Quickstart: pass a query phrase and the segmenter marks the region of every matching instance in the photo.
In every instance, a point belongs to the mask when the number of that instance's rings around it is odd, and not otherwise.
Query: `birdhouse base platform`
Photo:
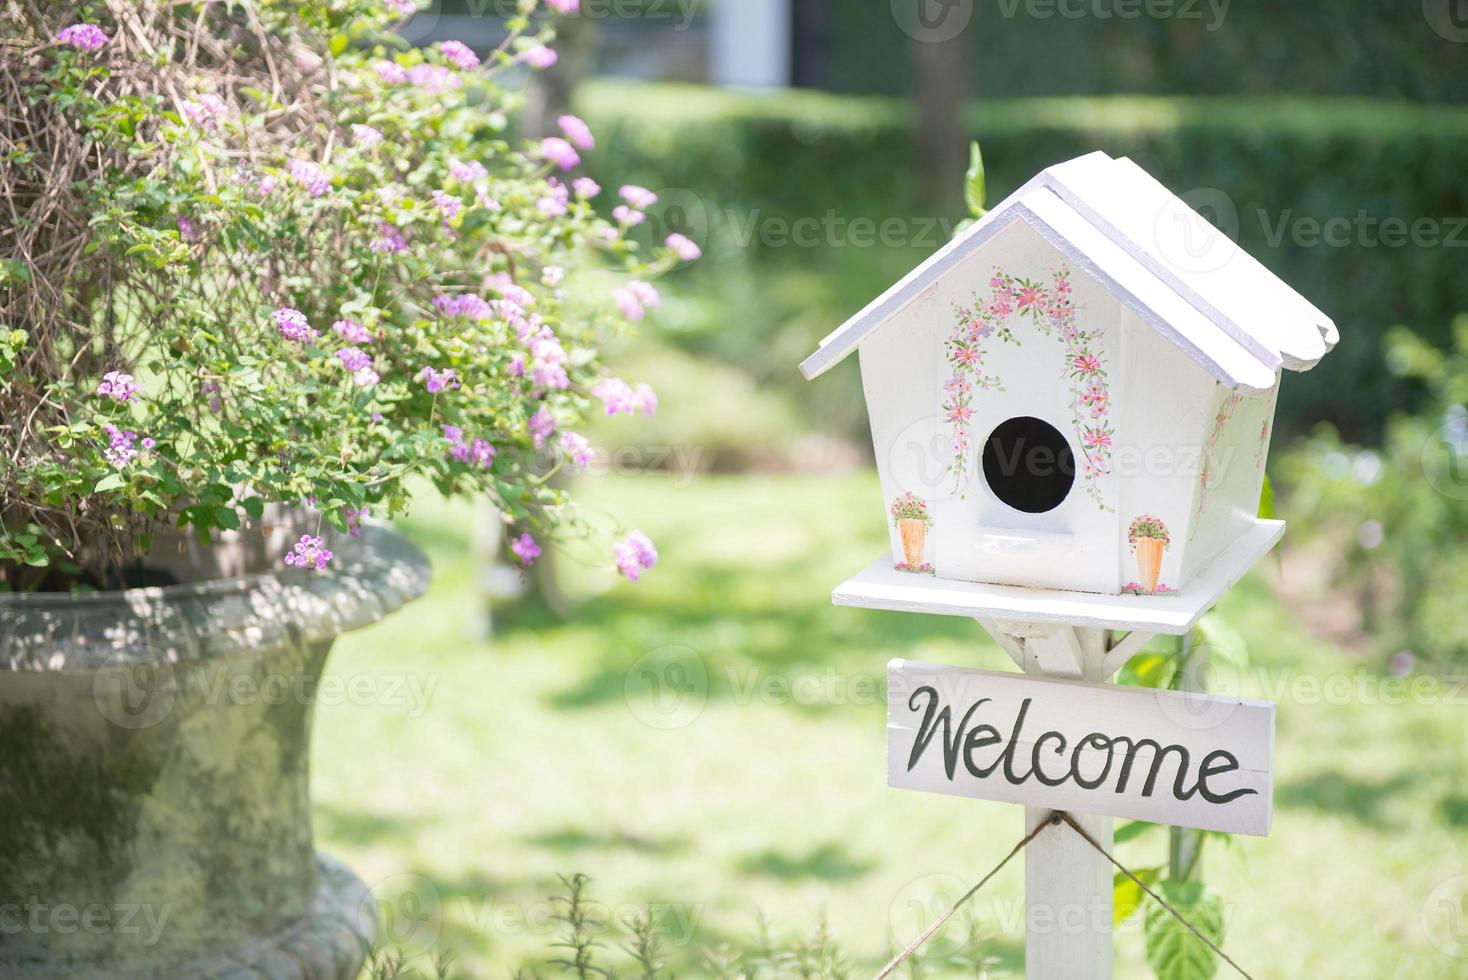
[[[1260,520],[1178,592],[1162,595],[1108,595],[955,581],[895,570],[892,555],[885,555],[833,590],[833,603],[840,606],[943,615],[1021,623],[1051,624],[1174,635],[1186,634],[1244,574],[1283,538],[1285,522]]]

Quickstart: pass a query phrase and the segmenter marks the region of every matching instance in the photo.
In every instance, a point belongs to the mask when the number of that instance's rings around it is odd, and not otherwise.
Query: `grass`
[[[380,625],[340,640],[329,668],[360,692],[321,706],[316,731],[314,782],[319,846],[345,859],[375,888],[389,935],[416,950],[433,942],[453,948],[472,977],[509,977],[518,966],[542,967],[552,955],[555,875],[584,870],[607,917],[652,904],[675,976],[698,976],[702,948],[754,940],[756,912],[768,915],[777,934],[807,934],[824,914],[860,976],[872,973],[896,938],[912,937],[930,913],[992,866],[1023,833],[1018,807],[890,790],[884,785],[883,665],[894,655],[1005,670],[1008,660],[968,621],[832,608],[829,589],[885,548],[875,477],[862,475],[704,478],[687,485],[655,476],[596,481],[587,495],[656,538],[664,560],[644,582],[596,595],[567,623],[528,603],[486,643],[471,636],[480,609],[467,542],[470,510],[426,502],[404,526],[431,553],[437,576],[429,596]],[[1274,834],[1207,855],[1207,877],[1228,901],[1228,951],[1258,977],[1461,978],[1468,966],[1437,951],[1424,935],[1424,903],[1441,883],[1468,871],[1468,806],[1462,708],[1440,703],[1380,703],[1390,692],[1348,655],[1304,634],[1268,591],[1268,569],[1246,580],[1225,605],[1250,642],[1259,670],[1237,679],[1248,696],[1283,695],[1279,713]],[[1023,975],[1023,862],[1015,862],[975,900],[980,924],[1002,969]],[[1118,934],[1116,976],[1147,976],[1138,926]],[[1119,851],[1130,865],[1160,864],[1163,840],[1142,838]],[[1312,696],[1312,682],[1348,688]]]

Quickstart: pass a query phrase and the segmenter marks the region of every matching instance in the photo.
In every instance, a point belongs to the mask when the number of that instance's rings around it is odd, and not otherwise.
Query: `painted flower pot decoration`
[[[904,561],[898,565],[899,570],[919,572],[931,572],[931,567],[924,560],[927,529],[932,525],[932,520],[925,502],[909,492],[893,501],[890,513],[898,528],[902,543]]]
[[[1163,555],[1170,542],[1170,534],[1162,520],[1152,515],[1142,515],[1133,520],[1129,528],[1128,541],[1131,549],[1137,557],[1140,582],[1148,594],[1156,594],[1160,578]]]

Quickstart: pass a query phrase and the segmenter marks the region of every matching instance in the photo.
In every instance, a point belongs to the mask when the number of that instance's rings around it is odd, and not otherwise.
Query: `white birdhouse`
[[[1282,369],[1308,371],[1337,343],[1334,323],[1131,161],[1097,152],[1042,172],[826,339],[800,368],[813,379],[857,350],[889,525],[894,570],[944,580],[1121,596],[1163,596],[1185,589],[1239,541],[1253,542],[1237,564],[1247,567],[1283,532],[1256,518]]]

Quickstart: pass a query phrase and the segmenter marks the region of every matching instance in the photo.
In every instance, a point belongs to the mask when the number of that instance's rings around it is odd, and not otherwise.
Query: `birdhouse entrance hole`
[[[1069,443],[1059,430],[1041,419],[1025,416],[1008,419],[994,429],[984,447],[982,463],[986,483],[999,500],[1018,511],[1031,514],[1047,513],[1060,506],[1070,494],[1075,482],[1075,458]]]

